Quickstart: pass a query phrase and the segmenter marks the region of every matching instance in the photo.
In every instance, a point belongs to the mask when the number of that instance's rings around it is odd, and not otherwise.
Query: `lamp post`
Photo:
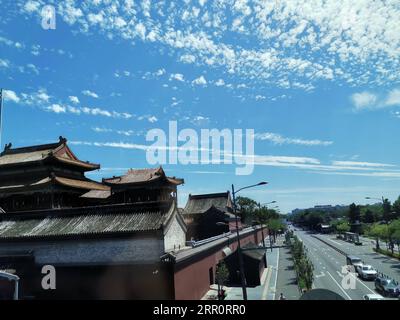
[[[236,225],[237,238],[238,254],[240,273],[241,282],[242,286],[243,300],[247,300],[246,280],[245,278],[243,260],[242,251],[240,241],[240,235],[239,230],[238,217],[236,207],[236,194],[242,190],[258,186],[265,185],[268,183],[263,181],[257,184],[244,187],[239,189],[235,191],[234,185],[232,184],[233,209],[235,217]]]
[[[385,200],[388,200],[384,198],[384,196],[380,197],[382,198],[366,197],[365,198],[365,199],[370,200],[377,200],[381,202],[382,204],[383,215],[386,215],[385,214]],[[389,219],[386,220],[385,216],[382,217],[385,219],[386,224],[390,223],[389,222],[390,217],[386,217]],[[389,212],[389,214],[391,214],[394,212]]]

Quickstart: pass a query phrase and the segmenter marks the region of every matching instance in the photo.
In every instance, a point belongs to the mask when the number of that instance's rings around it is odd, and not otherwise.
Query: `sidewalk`
[[[268,266],[264,271],[260,281],[262,285],[252,288],[248,286],[247,291],[248,300],[274,300],[275,296],[277,279],[277,272],[279,261],[279,249],[274,248],[272,252],[268,249],[266,252]],[[239,285],[239,287],[223,287],[226,291],[227,296],[225,300],[243,300],[242,289]],[[207,293],[203,298],[203,300],[214,300],[217,295],[217,285],[212,285]],[[268,238],[267,241],[268,244]]]
[[[278,250],[280,250],[279,266],[278,281],[277,279],[276,292],[275,299],[278,300],[280,293],[283,293],[287,300],[299,300],[301,294],[299,290],[298,286],[296,282],[296,276],[293,264],[292,256],[289,248],[282,248]]]

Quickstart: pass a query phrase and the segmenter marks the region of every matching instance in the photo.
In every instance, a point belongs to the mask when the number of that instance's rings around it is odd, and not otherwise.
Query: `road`
[[[365,281],[361,280],[354,274],[347,275],[342,272],[342,268],[346,266],[346,257],[323,242],[315,238],[310,234],[305,231],[296,231],[295,233],[303,242],[308,251],[307,253],[314,266],[314,288],[322,288],[332,290],[347,300],[362,300],[365,294],[375,294],[374,285],[374,281]],[[330,241],[336,246],[347,253],[357,255],[367,263],[378,269],[377,261],[383,263],[379,254],[376,258],[367,247],[361,247],[346,243],[340,240],[334,240],[333,236],[321,235],[317,235],[325,240]],[[389,271],[390,267],[386,266],[382,270]],[[348,280],[343,286],[342,282],[344,278]],[[351,287],[349,281],[356,285]],[[359,250],[363,250],[361,255]],[[396,273],[400,269],[395,269]]]
[[[336,239],[335,235],[319,235],[317,236],[331,243],[348,254],[356,256],[363,260],[365,264],[369,264],[373,266],[377,271],[383,273],[399,282],[400,284],[400,263],[398,259],[391,258],[381,254],[376,253],[372,250],[375,246],[375,242],[370,239],[366,238],[360,238],[363,244],[362,246],[356,246],[352,243],[347,242],[342,240]],[[386,248],[383,242],[380,244],[382,248]]]

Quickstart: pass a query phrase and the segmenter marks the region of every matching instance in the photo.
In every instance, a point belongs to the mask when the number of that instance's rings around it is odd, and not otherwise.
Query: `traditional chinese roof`
[[[204,194],[198,195],[190,195],[187,203],[184,209],[183,215],[202,214],[206,212],[213,207],[220,211],[228,213],[231,211],[232,205],[230,194],[228,191],[223,193]]]
[[[124,175],[116,177],[108,178],[103,179],[103,183],[111,186],[116,185],[125,185],[127,184],[132,185],[137,184],[150,183],[156,181],[163,180],[163,179],[172,184],[179,185],[184,183],[183,179],[172,177],[167,177],[164,171],[161,166],[157,168],[143,169],[131,169]]]
[[[111,195],[111,189],[107,190],[91,190],[79,197],[82,197],[80,198],[95,199],[106,199],[110,197]]]
[[[109,191],[110,187],[107,186],[95,181],[86,178],[83,180],[61,177],[53,174],[53,175],[41,179],[37,181],[32,182],[28,184],[22,184],[6,185],[0,186],[0,192],[11,191],[11,192],[20,190],[29,189],[36,187],[40,188],[49,185],[55,185],[64,186],[77,189],[88,190],[94,190]]]
[[[34,211],[2,216],[0,223],[0,240],[39,238],[88,236],[107,234],[123,234],[159,230],[165,227],[177,212],[175,203],[172,202],[168,205],[130,204],[89,207],[67,209],[58,209],[42,211]]]
[[[0,153],[0,169],[11,166],[26,165],[39,162],[44,163],[53,161],[56,162],[81,168],[81,170],[87,171],[99,169],[100,165],[82,161],[77,158],[68,146],[66,138],[60,137],[59,142],[55,143],[18,148],[12,148],[11,144],[6,144],[4,151]]]

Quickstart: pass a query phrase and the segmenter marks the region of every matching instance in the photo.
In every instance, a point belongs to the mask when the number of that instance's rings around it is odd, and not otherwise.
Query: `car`
[[[364,280],[375,280],[375,279],[377,276],[377,271],[370,265],[362,265],[357,268],[357,270],[356,270],[360,278]]]
[[[363,300],[384,300],[386,299],[382,296],[378,294],[367,294],[363,296]]]
[[[362,266],[363,264],[362,260],[359,258],[358,257],[349,255],[350,256],[346,256],[346,262],[348,266],[352,266],[356,269],[354,270],[357,271],[357,268]]]
[[[377,277],[375,280],[375,287],[377,291],[382,292],[383,296],[387,296],[398,297],[400,294],[400,286],[392,279],[381,277]]]

